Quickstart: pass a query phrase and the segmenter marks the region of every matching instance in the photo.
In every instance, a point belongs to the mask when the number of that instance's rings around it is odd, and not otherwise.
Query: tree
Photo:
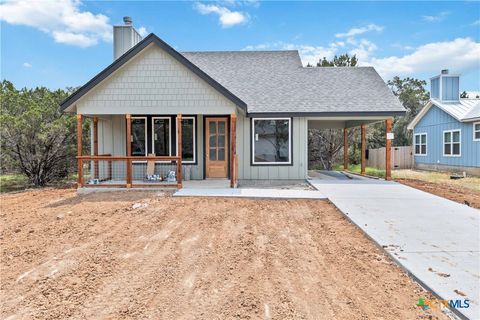
[[[468,98],[468,93],[465,91],[464,91],[460,94],[460,98]]]
[[[358,61],[358,60],[355,55],[354,55],[350,57],[347,52],[347,54],[343,54],[339,56],[335,55],[333,59],[334,60],[328,61],[325,56],[317,63],[317,67],[353,67],[357,65]]]
[[[1,83],[0,94],[1,105],[0,112],[0,125],[1,151],[10,162],[15,167],[28,178],[29,182],[37,186],[42,186],[58,178],[62,178],[68,175],[70,167],[75,160],[75,117],[62,112],[59,108],[59,103],[67,97],[71,90],[61,90],[51,91],[44,87],[38,87],[34,89],[25,89],[17,90],[11,82],[5,80]]]

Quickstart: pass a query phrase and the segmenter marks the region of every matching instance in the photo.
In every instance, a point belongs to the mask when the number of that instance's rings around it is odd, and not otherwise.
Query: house
[[[77,113],[79,186],[150,186],[170,182],[181,186],[182,180],[230,179],[232,187],[242,180],[305,180],[307,176],[308,128],[343,128],[345,132],[350,128],[384,120],[389,133],[393,116],[405,114],[404,108],[372,67],[303,68],[298,51],[236,51],[214,52],[178,52],[154,34],[142,38],[132,25],[130,18],[126,17],[123,25],[114,27],[114,62],[61,103],[62,111]],[[82,154],[82,123],[88,118],[92,122],[91,155]],[[388,147],[392,140],[385,140]]]
[[[413,139],[415,166],[420,169],[464,172],[474,175],[480,175],[480,99],[460,98],[459,87],[460,75],[449,74],[448,70],[442,70],[441,74],[431,79],[430,100],[409,125],[408,129],[413,130]]]

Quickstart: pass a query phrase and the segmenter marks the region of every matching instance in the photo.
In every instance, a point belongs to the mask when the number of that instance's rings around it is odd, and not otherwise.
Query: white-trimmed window
[[[171,156],[171,117],[152,117],[152,152],[157,156]]]
[[[461,130],[457,129],[455,130],[449,130],[443,131],[443,155],[446,156],[461,156]]]
[[[475,122],[477,123],[473,123],[473,140],[476,141],[480,141],[480,122]]]
[[[196,163],[196,118],[191,116],[184,116],[181,121],[182,129],[182,163]]]
[[[292,118],[252,118],[252,165],[288,165],[292,163],[292,136]]]
[[[427,133],[419,133],[414,135],[414,149],[415,155],[419,155],[423,156],[427,155]]]
[[[147,156],[147,117],[131,117],[131,152],[133,156]]]

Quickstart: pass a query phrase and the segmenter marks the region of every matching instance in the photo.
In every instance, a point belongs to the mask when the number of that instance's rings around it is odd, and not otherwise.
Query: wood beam
[[[386,171],[385,178],[386,180],[390,180],[392,179],[391,174],[391,169],[392,165],[391,160],[391,147],[392,141],[388,136],[390,132],[391,134],[392,128],[392,118],[385,120],[386,128],[386,156],[386,160],[385,165]]]
[[[365,175],[366,173],[366,126],[367,125],[363,124],[361,126],[361,175]]]
[[[231,188],[235,188],[237,185],[237,178],[236,157],[237,157],[236,150],[236,114],[232,113],[230,117],[230,137],[231,141],[230,146],[231,149],[230,154],[230,178],[231,182],[230,184]]]
[[[77,114],[77,156],[80,157],[82,156],[82,134],[83,136],[82,127],[83,122],[82,115],[83,114]],[[78,173],[77,182],[77,186],[78,188],[83,187],[83,162],[80,158],[78,159],[77,160],[77,175]]]
[[[132,146],[131,135],[132,135],[131,128],[131,117],[130,113],[125,115],[126,121],[126,154],[129,158],[131,155],[131,150]],[[129,159],[127,159],[126,164],[127,165],[126,172],[127,175],[126,180],[126,186],[127,188],[131,188],[132,184],[132,161]]]
[[[94,156],[97,156],[98,154],[98,117],[94,116],[93,119],[93,152]],[[98,161],[94,161],[94,178],[99,178],[99,163]]]
[[[177,175],[177,186],[179,189],[182,188],[182,114],[179,113],[177,116],[177,124],[176,122],[177,130],[177,158],[178,156],[177,165],[177,172],[176,177]]]
[[[344,156],[343,154],[344,161],[343,166],[344,170],[348,170],[348,161],[349,163],[348,154],[348,129],[346,128],[344,128],[344,137],[343,141],[344,147]]]

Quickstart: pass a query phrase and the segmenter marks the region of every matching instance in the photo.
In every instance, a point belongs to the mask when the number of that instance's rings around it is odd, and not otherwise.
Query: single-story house
[[[232,187],[243,180],[303,180],[307,178],[308,160],[308,128],[343,128],[345,132],[350,128],[384,120],[390,131],[393,116],[405,114],[404,108],[372,67],[345,67],[315,68],[303,67],[298,51],[233,51],[211,52],[179,52],[154,34],[142,38],[131,24],[131,18],[125,17],[125,25],[114,26],[114,62],[61,103],[62,111],[77,113],[79,186],[149,186],[173,181],[180,187],[183,179],[230,179]],[[82,155],[82,123],[86,117],[92,120],[91,155]],[[388,147],[392,140],[386,140]]]
[[[413,130],[414,161],[417,168],[431,170],[441,170],[459,172],[464,172],[474,175],[480,175],[480,99],[460,98],[459,84],[460,75],[448,74],[448,70],[442,70],[441,74],[431,79],[430,100],[409,125],[408,129]]]

